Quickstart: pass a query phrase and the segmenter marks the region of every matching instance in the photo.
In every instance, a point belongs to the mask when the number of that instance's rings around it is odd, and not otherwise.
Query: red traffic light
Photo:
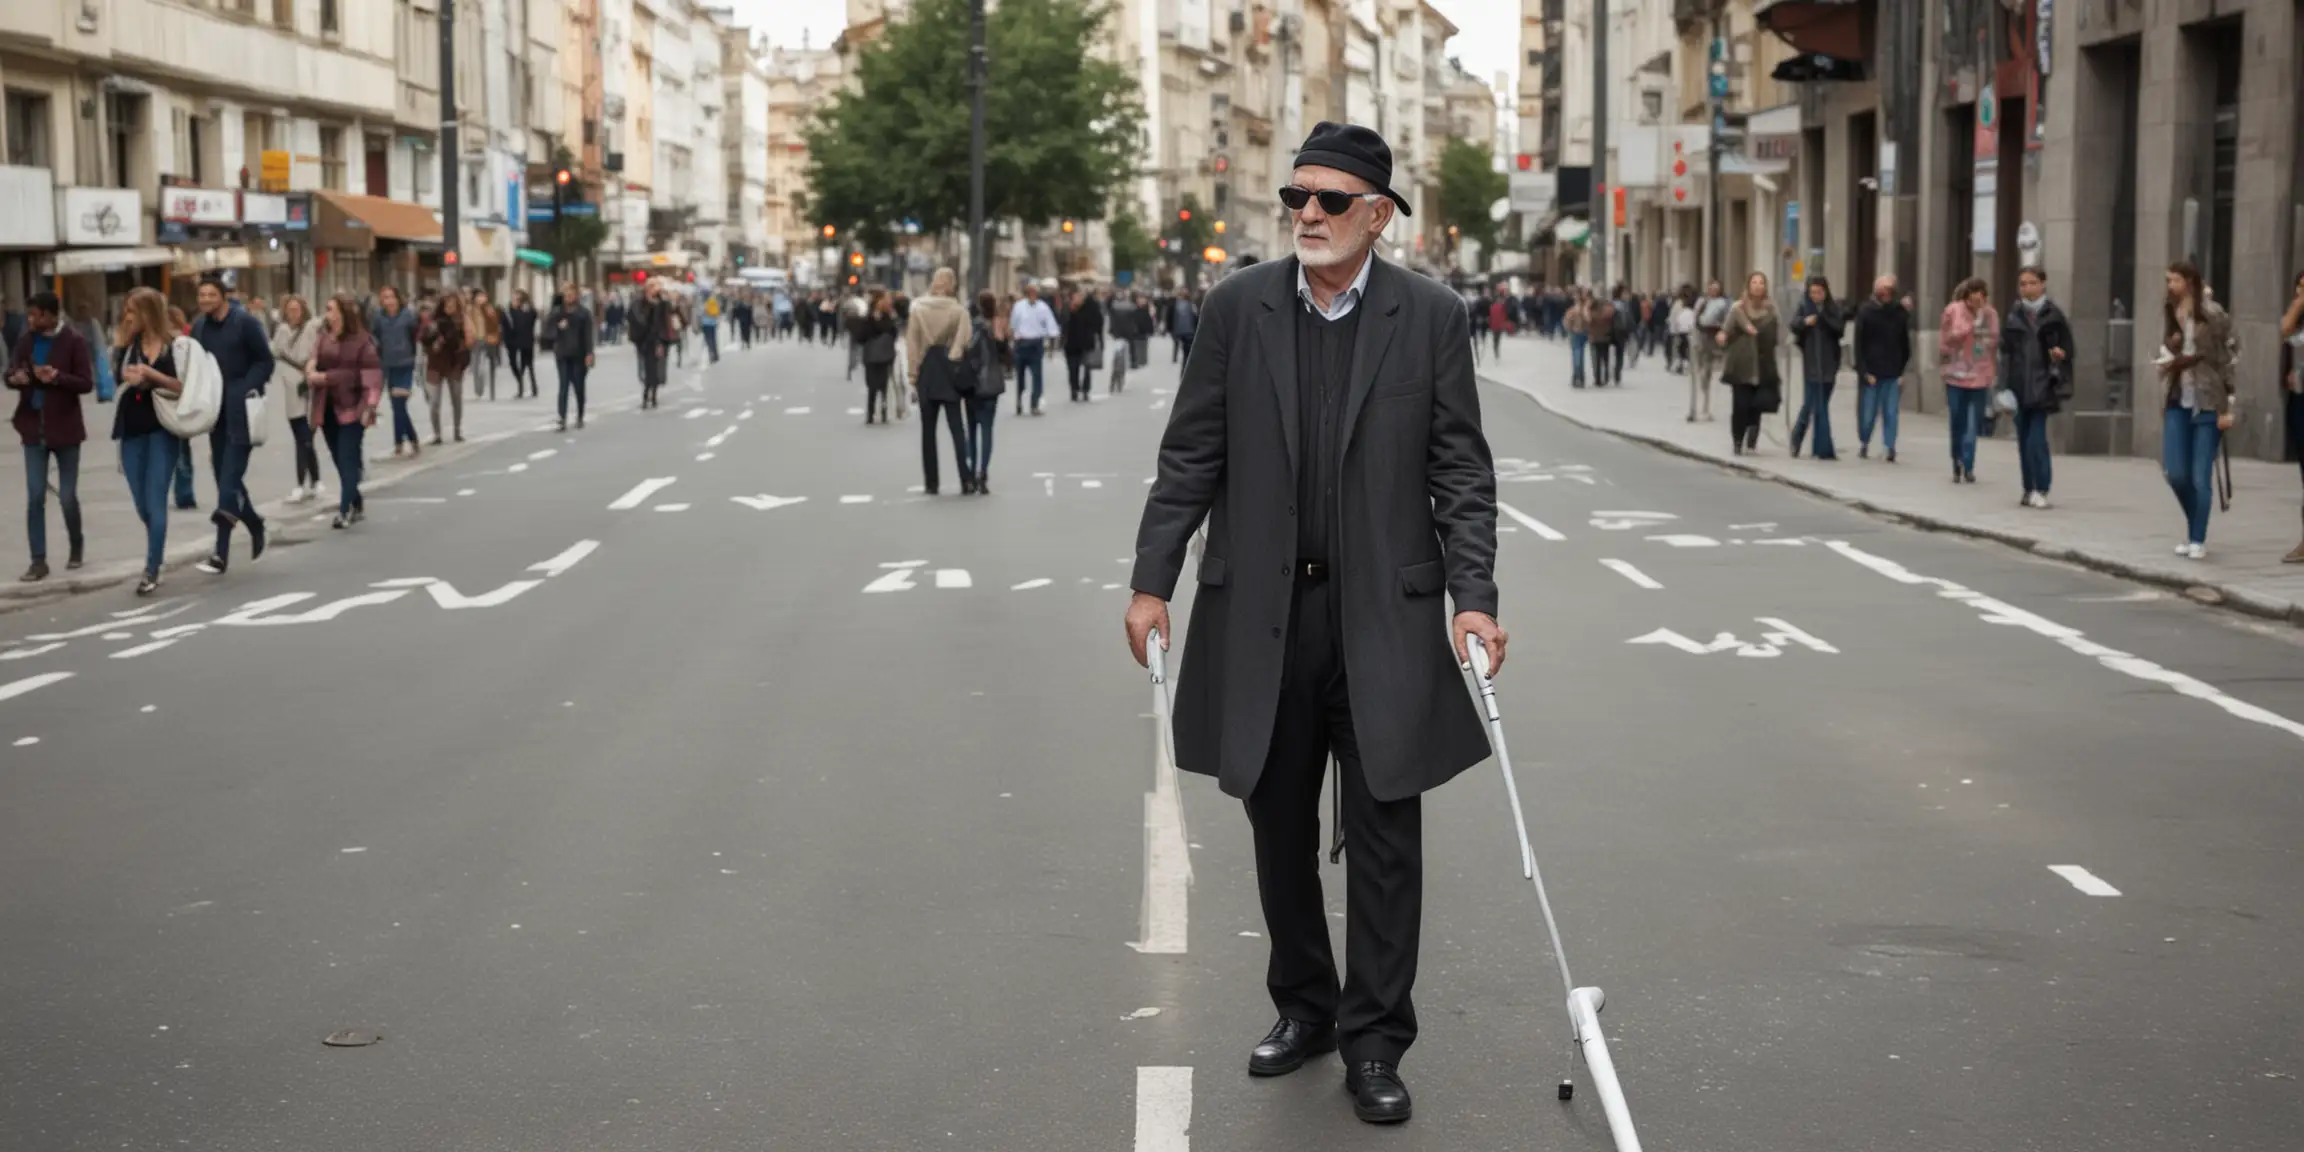
[[[555,175],[555,182],[560,185],[565,186],[572,182],[572,173],[567,169],[563,168],[558,170]]]
[[[1530,154],[1522,153],[1516,156],[1516,168],[1521,171],[1531,171],[1533,164],[1533,158]]]
[[[1158,240],[1158,247],[1164,250],[1170,246],[1168,239],[1163,237]]]
[[[1179,221],[1188,222],[1191,218],[1191,212],[1187,209],[1179,209],[1177,216]]]
[[[648,277],[648,272],[644,270],[635,270],[632,274],[635,282],[645,282]]]
[[[444,265],[453,266],[460,264],[459,252],[451,250],[444,253],[443,258]]]

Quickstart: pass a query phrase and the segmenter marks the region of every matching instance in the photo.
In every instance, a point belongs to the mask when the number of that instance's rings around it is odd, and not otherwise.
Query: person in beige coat
[[[290,295],[281,299],[278,322],[272,329],[270,342],[274,360],[273,405],[286,414],[286,422],[293,441],[296,483],[288,500],[292,503],[304,503],[320,496],[322,476],[308,412],[309,391],[304,369],[315,353],[323,325],[300,296]]]
[[[905,367],[920,405],[922,417],[922,446],[925,491],[932,496],[939,491],[939,469],[936,425],[940,416],[947,425],[963,494],[974,494],[977,484],[969,466],[963,412],[968,397],[954,387],[956,372],[951,369],[966,358],[972,331],[966,309],[956,297],[957,274],[949,267],[934,272],[929,293],[912,304],[904,341],[906,349]]]

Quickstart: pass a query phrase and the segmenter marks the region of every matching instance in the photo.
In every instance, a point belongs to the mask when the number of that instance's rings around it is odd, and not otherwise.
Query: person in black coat
[[[246,490],[245,475],[253,445],[246,404],[251,396],[263,395],[274,366],[270,340],[261,323],[231,301],[220,278],[204,278],[198,289],[199,317],[190,334],[215,359],[222,381],[223,407],[210,434],[211,462],[218,493],[218,507],[211,517],[217,528],[217,545],[211,556],[199,565],[201,571],[221,575],[228,567],[231,535],[235,526],[246,525],[250,538],[250,560],[261,557],[267,545],[266,525]]]
[[[1103,341],[1104,325],[1103,311],[1093,294],[1084,288],[1076,291],[1071,309],[1062,321],[1063,340],[1071,398],[1083,403],[1089,399],[1092,389],[1092,376]]]
[[[1814,432],[1813,455],[1817,460],[1837,460],[1830,428],[1830,403],[1841,361],[1841,344],[1845,320],[1837,303],[1832,299],[1828,281],[1820,275],[1809,279],[1806,296],[1792,320],[1792,333],[1803,354],[1804,403],[1792,429],[1791,452],[1796,458],[1813,419]]]
[[[509,368],[515,379],[515,400],[527,395],[540,395],[540,384],[535,372],[534,357],[539,316],[527,291],[523,289],[514,291],[510,304],[503,313],[503,343]]]
[[[2045,510],[2053,474],[2046,422],[2071,395],[2072,330],[2068,320],[2046,291],[2047,277],[2043,268],[2030,264],[2019,270],[2017,303],[2003,319],[1999,355],[1999,381],[2015,393],[2018,407],[2014,415],[2024,493],[2021,504]]]
[[[1496,622],[1496,476],[1481,422],[1464,301],[1443,284],[1384,261],[1373,248],[1403,200],[1390,189],[1391,151],[1371,129],[1322,123],[1314,129],[1280,198],[1292,213],[1297,255],[1234,272],[1209,291],[1197,347],[1184,367],[1139,527],[1125,631],[1140,664],[1152,629],[1170,637],[1168,611],[1195,529],[1207,524],[1175,713],[1176,766],[1216,777],[1224,794],[1244,800],[1254,832],[1256,872],[1271,950],[1266,984],[1281,1019],[1249,1056],[1251,1073],[1278,1076],[1340,1045],[1355,1113],[1366,1122],[1403,1122],[1412,1108],[1397,1066],[1418,1032],[1412,998],[1421,916],[1421,795],[1488,757],[1489,745],[1459,667],[1474,635],[1501,667],[1507,636]],[[1319,879],[1320,793],[1331,754],[1339,766],[1347,864],[1346,968],[1340,990]]]
[[[1887,461],[1895,462],[1902,379],[1910,368],[1912,319],[1908,304],[1896,297],[1897,281],[1891,274],[1877,278],[1872,296],[1858,309],[1854,322],[1854,368],[1858,376],[1860,457],[1869,457],[1869,444],[1876,422],[1880,425]]]

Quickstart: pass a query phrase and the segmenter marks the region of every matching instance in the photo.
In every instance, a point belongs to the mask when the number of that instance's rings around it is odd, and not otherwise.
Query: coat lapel
[[[1295,331],[1295,309],[1301,306],[1296,297],[1295,261],[1291,256],[1262,301],[1265,311],[1258,321],[1259,341],[1263,362],[1277,399],[1291,477],[1296,478],[1300,465],[1300,438]]]
[[[1359,325],[1351,367],[1342,434],[1337,443],[1337,467],[1341,468],[1356,429],[1358,419],[1381,368],[1396,326],[1399,298],[1394,289],[1394,279],[1399,273],[1380,258],[1374,258],[1368,285],[1358,305]]]

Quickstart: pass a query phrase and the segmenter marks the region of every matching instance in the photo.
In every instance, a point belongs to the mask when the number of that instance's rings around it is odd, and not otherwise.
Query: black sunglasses
[[[1288,185],[1278,190],[1279,199],[1290,212],[1300,211],[1316,197],[1325,215],[1340,216],[1350,212],[1356,201],[1382,199],[1386,195],[1380,192],[1356,193],[1333,189],[1315,191],[1296,185]]]

